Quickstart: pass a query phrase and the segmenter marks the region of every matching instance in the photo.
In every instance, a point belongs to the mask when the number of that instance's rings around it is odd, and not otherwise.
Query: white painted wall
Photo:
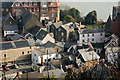
[[[44,63],[48,62],[47,61],[47,53],[46,55],[42,55],[42,56],[38,55],[38,54],[35,50],[32,52],[31,59],[33,63],[40,63],[41,65],[42,61],[41,60],[43,56],[43,64]],[[61,55],[57,53],[52,53],[54,54],[48,54],[48,59],[52,59],[50,60],[57,59],[61,59],[63,57]],[[56,57],[56,55],[57,55],[57,56]]]
[[[102,32],[102,36],[101,37],[101,33],[95,33],[83,34],[79,34],[79,40],[76,42],[79,43],[90,42],[93,43],[100,43],[104,42],[105,34],[105,32]],[[91,35],[94,34],[94,36]],[[94,41],[91,40],[94,39]],[[83,36],[84,34],[84,38]],[[88,37],[88,35],[89,35],[89,36]],[[88,40],[89,38],[89,41]],[[83,41],[84,39],[84,42]]]
[[[49,41],[53,43],[55,43],[55,39],[48,34],[47,34],[45,38],[41,41],[42,43],[43,44],[48,42]]]
[[[4,31],[4,37],[7,35],[9,35],[18,34],[14,32],[16,31]]]

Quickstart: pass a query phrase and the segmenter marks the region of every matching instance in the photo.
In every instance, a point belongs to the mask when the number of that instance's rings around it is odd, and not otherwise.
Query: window
[[[102,37],[101,40],[102,42]]]
[[[34,8],[34,11],[36,11],[36,8]]]
[[[56,57],[58,57],[58,54],[56,54]]]
[[[32,6],[32,3],[30,1],[29,5]]]
[[[12,24],[12,22],[9,22],[9,24]]]
[[[33,55],[36,56],[36,54]]]
[[[85,41],[83,40],[82,40],[83,42]]]
[[[4,11],[3,7],[1,10],[2,11]]]
[[[57,53],[59,51],[57,47]]]
[[[6,57],[6,54],[4,54],[4,57]]]
[[[29,4],[26,2],[25,1],[24,6],[27,6]]]
[[[29,54],[29,51],[28,52]]]
[[[94,39],[91,40],[94,41]]]
[[[37,11],[39,11],[39,8],[37,8]]]
[[[54,8],[52,8],[52,11],[54,11]]]
[[[31,45],[30,48],[31,50]]]
[[[101,35],[102,37],[102,32]]]
[[[34,59],[33,60],[34,62]]]
[[[94,34],[91,35],[94,37]]]
[[[20,6],[20,3],[16,3],[16,6]]]
[[[51,5],[55,4],[51,2],[51,4],[49,5]]]
[[[59,31],[61,31],[61,28],[59,28]]]
[[[84,35],[83,36],[84,38]]]
[[[38,62],[38,60],[35,61]]]
[[[52,12],[52,17],[54,17],[54,14]]]
[[[88,36],[89,38],[89,33]]]
[[[21,53],[24,54],[24,52]]]
[[[62,31],[61,35],[63,36],[64,34]]]
[[[43,11],[46,11],[46,8],[42,8]]]
[[[45,63],[47,60],[48,59],[45,59]]]
[[[34,5],[37,5],[37,2],[34,2]]]
[[[87,40],[89,43],[89,38]]]

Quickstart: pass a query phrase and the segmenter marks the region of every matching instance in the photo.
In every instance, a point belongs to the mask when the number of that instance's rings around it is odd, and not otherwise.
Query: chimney
[[[75,61],[78,61],[78,59],[79,58],[75,57]]]
[[[99,57],[97,60],[97,64],[99,64]]]
[[[62,70],[62,65],[60,65],[60,69]]]
[[[80,24],[79,31],[81,28],[81,22],[78,24]]]

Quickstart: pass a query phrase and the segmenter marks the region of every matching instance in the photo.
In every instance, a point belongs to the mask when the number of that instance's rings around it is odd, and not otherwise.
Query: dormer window
[[[16,3],[16,6],[20,6],[20,3]]]

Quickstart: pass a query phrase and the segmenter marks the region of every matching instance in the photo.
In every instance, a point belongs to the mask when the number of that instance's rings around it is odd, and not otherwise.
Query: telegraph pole
[[[47,52],[47,67],[48,79],[49,80],[49,76],[48,65],[48,49]]]

